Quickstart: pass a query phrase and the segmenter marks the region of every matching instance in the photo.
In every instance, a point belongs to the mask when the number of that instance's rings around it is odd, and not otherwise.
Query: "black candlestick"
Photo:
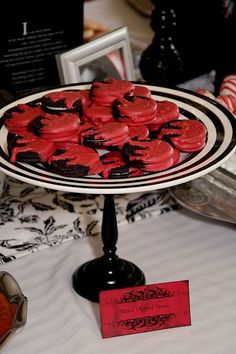
[[[116,245],[118,238],[118,233],[115,206],[113,196],[114,195],[105,195],[102,225],[102,238],[104,255],[100,257],[85,263],[76,270],[73,275],[73,286],[76,292],[83,297],[95,302],[99,302],[99,292],[102,290],[108,290],[139,285],[143,285],[145,282],[145,278],[143,273],[137,266],[130,262],[120,258],[116,254]]]
[[[153,0],[154,9],[151,16],[151,22],[150,24],[155,34],[152,42],[142,54],[140,61],[140,70],[143,77],[147,82],[158,85],[169,86],[173,86],[182,81],[183,65],[181,57],[175,42],[175,36],[174,38],[176,23],[176,16],[170,0]]]

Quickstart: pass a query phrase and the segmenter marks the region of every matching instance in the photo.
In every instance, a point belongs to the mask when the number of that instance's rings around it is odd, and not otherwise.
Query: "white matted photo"
[[[122,27],[112,31],[74,49],[56,55],[57,65],[61,84],[67,84],[85,82],[97,80],[103,80],[107,78],[113,78],[125,80],[135,80],[132,52],[131,51],[129,36],[127,27]]]

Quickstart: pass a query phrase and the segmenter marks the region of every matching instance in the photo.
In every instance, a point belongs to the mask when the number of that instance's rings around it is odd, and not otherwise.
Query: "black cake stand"
[[[101,234],[102,238],[104,255],[100,257],[85,263],[76,270],[73,275],[73,286],[76,292],[82,296],[88,299],[96,302],[99,301],[99,293],[101,290],[121,288],[145,284],[145,278],[143,272],[134,264],[129,261],[119,258],[116,252],[116,245],[118,238],[118,233],[114,197],[113,195],[104,195],[104,204],[102,224]]]
[[[90,89],[90,84],[77,84],[63,86],[24,97],[9,103],[0,109],[0,170],[10,176],[25,182],[45,188],[60,190],[65,192],[84,193],[104,195],[104,208],[101,233],[103,244],[104,255],[80,265],[73,273],[72,280],[73,287],[77,293],[86,298],[93,301],[99,301],[99,292],[102,290],[141,285],[145,283],[144,273],[134,264],[117,256],[116,249],[118,235],[115,206],[113,197],[117,194],[151,191],[151,190],[167,188],[192,180],[210,172],[218,167],[233,154],[236,148],[236,127],[234,115],[221,105],[213,100],[187,90],[139,84],[148,87],[152,93],[152,97],[156,100],[169,100],[177,104],[180,110],[180,119],[196,119],[201,121],[207,129],[207,138],[205,147],[199,152],[181,156],[180,162],[167,170],[130,178],[112,179],[103,179],[98,176],[88,176],[81,178],[64,177],[50,172],[45,166],[39,165],[34,166],[20,163],[13,164],[9,162],[7,147],[7,131],[1,118],[5,111],[20,103],[37,102],[46,92],[70,89]]]

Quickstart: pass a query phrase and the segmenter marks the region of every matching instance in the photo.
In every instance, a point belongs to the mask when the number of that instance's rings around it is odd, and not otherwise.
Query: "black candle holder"
[[[141,56],[139,65],[142,76],[147,82],[158,85],[173,86],[183,81],[183,62],[178,48],[178,44],[176,38],[176,15],[173,6],[173,0],[151,0],[154,7],[151,16],[150,27],[154,32],[154,36],[151,43],[143,52]]]
[[[103,244],[104,255],[98,258],[89,261],[83,264],[74,272],[72,280],[74,290],[80,295],[85,298],[92,301],[97,302],[99,301],[99,292],[102,290],[108,290],[133,286],[141,285],[145,284],[145,277],[143,273],[136,265],[131,262],[118,257],[116,253],[117,248],[116,246],[118,238],[118,231],[115,206],[113,195],[104,195],[104,206],[101,232]]]

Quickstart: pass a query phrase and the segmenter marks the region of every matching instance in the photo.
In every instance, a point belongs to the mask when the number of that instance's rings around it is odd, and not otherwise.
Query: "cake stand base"
[[[115,205],[113,195],[104,195],[104,204],[101,235],[102,235],[103,247],[104,255],[98,258],[89,261],[83,264],[73,272],[72,283],[74,289],[78,294],[87,299],[95,302],[99,302],[99,292],[102,290],[109,290],[134,286],[139,285],[144,285],[145,281],[144,275],[138,267],[129,261],[119,258],[116,254],[116,245],[118,238],[118,233],[116,216]]]
[[[109,290],[134,286],[141,285],[145,285],[145,277],[142,271],[134,264],[126,260],[122,259],[117,256],[112,261],[105,256],[89,261],[85,263],[81,266],[74,272],[72,281],[74,290],[83,297],[87,299],[95,302],[99,302],[99,292],[102,290]]]

